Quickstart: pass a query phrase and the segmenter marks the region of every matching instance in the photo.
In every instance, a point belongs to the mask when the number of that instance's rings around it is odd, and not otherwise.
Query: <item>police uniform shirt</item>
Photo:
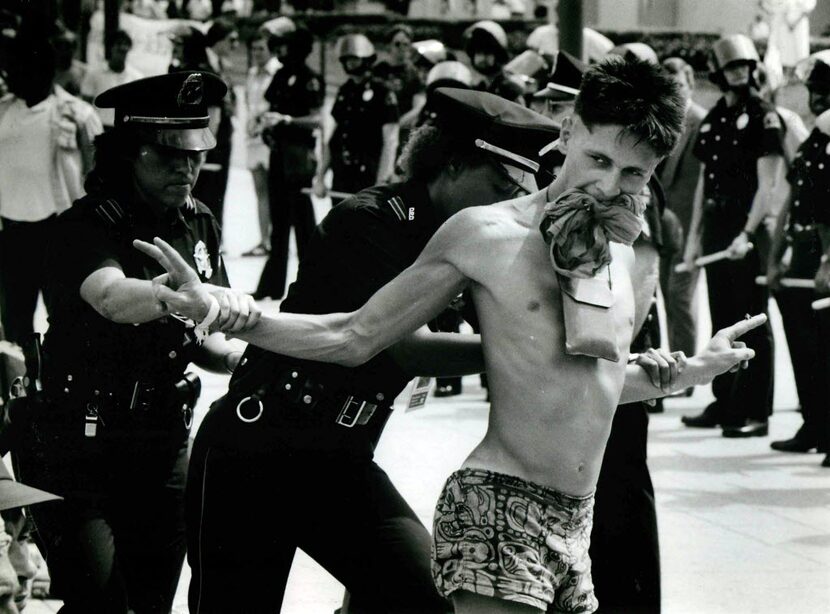
[[[150,280],[164,272],[155,261],[137,251],[132,245],[133,238],[150,241],[158,235],[172,245],[198,273],[203,282],[224,286],[229,286],[223,262],[219,254],[220,231],[215,219],[205,205],[193,199],[185,206],[167,211],[162,219],[155,218],[146,205],[123,198],[108,200],[102,197],[86,196],[57,219],[54,242],[48,249],[48,277],[44,292],[50,323],[44,346],[44,380],[72,375],[75,382],[87,376],[94,376],[96,385],[116,390],[139,379],[154,381],[178,379],[192,358],[196,344],[192,329],[180,320],[170,316],[139,325],[117,323],[103,317],[80,297],[80,286],[90,274],[104,267],[119,267],[127,277]]]
[[[396,97],[400,114],[403,115],[412,109],[414,96],[419,92],[424,90],[425,85],[421,79],[417,70],[413,64],[408,62],[396,66],[386,61],[379,61],[373,69],[374,74],[386,84]]]
[[[787,178],[791,186],[790,228],[799,226],[803,227],[812,226],[817,222],[830,225],[830,137],[816,127],[801,146],[792,162]]]
[[[744,220],[749,210],[758,186],[757,161],[761,157],[774,154],[782,154],[781,135],[783,125],[773,106],[753,94],[742,104],[728,107],[724,98],[720,99],[701,124],[693,153],[705,165],[704,188],[704,197],[728,201],[727,211],[731,219]]]
[[[297,66],[282,66],[277,72],[265,92],[265,99],[269,102],[271,111],[298,117],[310,115],[322,106],[325,93],[324,85],[320,76],[303,63]],[[311,130],[302,129],[310,134]]]
[[[382,127],[387,124],[396,123],[399,119],[398,103],[395,94],[379,79],[372,77],[361,82],[350,79],[343,84],[339,90],[331,112],[332,116],[337,124],[330,143],[332,150],[332,165],[354,166],[361,172],[366,172],[367,168],[378,164],[383,142]]]
[[[375,292],[414,262],[439,225],[425,186],[417,182],[406,182],[369,188],[344,201],[330,211],[317,228],[308,245],[297,276],[281,306],[283,312],[321,314],[353,311],[364,305]],[[366,400],[376,399],[379,392],[390,404],[412,377],[400,369],[384,351],[365,364],[352,369],[327,363],[300,360],[271,354],[271,359],[279,365],[301,366],[304,372],[312,374],[330,390],[342,390],[350,394],[363,394]],[[238,368],[233,379],[241,381],[254,368],[253,378],[265,378],[255,364],[263,362],[265,351],[249,345],[245,358],[253,358]]]

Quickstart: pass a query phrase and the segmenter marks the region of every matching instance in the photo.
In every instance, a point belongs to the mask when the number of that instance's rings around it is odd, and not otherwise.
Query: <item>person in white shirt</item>
[[[130,36],[124,30],[118,30],[113,35],[108,51],[106,64],[95,69],[88,70],[81,85],[81,96],[91,103],[97,95],[111,88],[144,77],[139,71],[128,65],[126,61],[133,44]],[[96,109],[106,130],[114,127],[114,114],[112,109]]]
[[[261,29],[250,43],[250,52],[252,64],[248,72],[245,91],[245,99],[247,111],[247,164],[252,176],[257,199],[259,225],[261,238],[259,244],[243,254],[243,256],[266,256],[270,250],[270,229],[271,221],[269,207],[268,184],[268,164],[270,153],[269,148],[262,139],[262,132],[265,127],[264,116],[270,109],[270,104],[265,98],[265,93],[280,65],[279,60],[273,55],[269,45],[270,32]]]
[[[9,94],[0,101],[0,318],[6,339],[18,344],[33,332],[33,318],[44,275],[44,255],[54,217],[84,193],[83,183],[86,170],[91,167],[93,138],[102,131],[101,123],[92,106],[73,96],[54,83],[56,68],[54,48],[45,35],[20,32],[12,44],[12,56],[16,60],[8,69]]]

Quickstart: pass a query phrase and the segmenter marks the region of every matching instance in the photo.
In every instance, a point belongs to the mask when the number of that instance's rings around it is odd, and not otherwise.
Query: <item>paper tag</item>
[[[431,377],[419,377],[414,380],[406,412],[414,411],[422,408],[426,405],[429,394],[432,388],[433,380]]]

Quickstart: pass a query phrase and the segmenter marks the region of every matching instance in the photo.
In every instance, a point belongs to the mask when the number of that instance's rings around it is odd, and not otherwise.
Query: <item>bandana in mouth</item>
[[[646,205],[646,198],[623,194],[610,201],[600,201],[589,194],[577,189],[570,189],[561,194],[555,201],[546,205],[540,227],[544,240],[550,247],[550,258],[554,269],[561,275],[572,278],[590,278],[595,276],[600,269],[611,262],[609,242],[613,241],[631,246],[643,229],[643,216]]]

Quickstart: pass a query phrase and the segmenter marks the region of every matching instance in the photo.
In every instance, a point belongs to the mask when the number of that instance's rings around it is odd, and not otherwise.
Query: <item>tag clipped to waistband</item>
[[[434,380],[430,377],[419,377],[414,380],[407,406],[406,413],[421,409],[426,405]]]

